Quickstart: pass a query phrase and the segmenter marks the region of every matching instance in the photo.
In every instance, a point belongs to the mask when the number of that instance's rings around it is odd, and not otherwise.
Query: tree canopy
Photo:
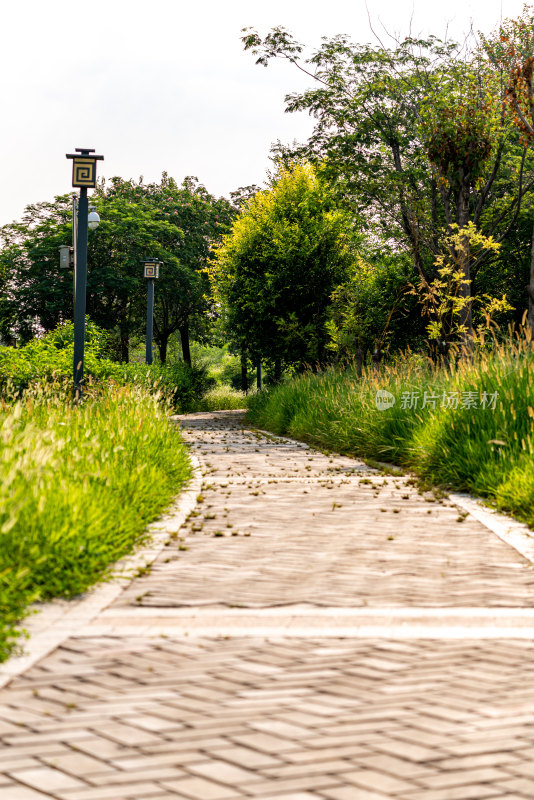
[[[338,208],[331,192],[309,163],[296,163],[289,167],[281,166],[268,189],[258,192],[235,222],[230,233],[216,249],[211,272],[227,323],[226,327],[236,346],[247,351],[253,359],[262,358],[269,362],[292,366],[314,365],[324,359],[327,338],[325,326],[327,310],[333,290],[346,276],[351,257],[351,238],[353,234],[349,215]]]
[[[154,257],[163,262],[155,296],[155,336],[161,359],[165,361],[168,339],[173,332],[180,330],[186,359],[188,355],[189,329],[192,325],[201,335],[210,306],[210,286],[204,271],[213,246],[228,229],[237,211],[227,199],[214,197],[194,178],[186,178],[181,185],[165,174],[158,184],[114,178],[108,184],[100,183],[91,200],[102,218],[98,229],[90,234],[88,250],[87,314],[101,327],[116,332],[117,356],[128,361],[130,338],[144,331],[146,287],[141,264],[143,258]],[[0,232],[4,247],[0,254],[0,273],[5,275],[5,287],[0,305],[0,331],[7,340],[15,336],[24,341],[37,333],[50,330],[72,315],[73,276],[71,271],[61,269],[59,263],[59,247],[72,242],[71,196],[63,195],[51,201],[28,206],[22,220],[3,227]]]

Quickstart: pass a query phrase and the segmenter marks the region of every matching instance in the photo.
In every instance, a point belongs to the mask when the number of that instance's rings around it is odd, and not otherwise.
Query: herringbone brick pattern
[[[0,701],[0,795],[7,800],[44,796],[67,800],[162,798],[310,798],[401,798],[405,800],[458,800],[513,797],[532,798],[534,786],[534,643],[444,642],[430,639],[416,642],[231,639],[180,641],[133,639],[73,639],[12,684]]]

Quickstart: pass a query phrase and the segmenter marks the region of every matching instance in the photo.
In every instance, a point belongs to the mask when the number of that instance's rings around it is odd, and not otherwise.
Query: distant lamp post
[[[155,279],[159,277],[159,266],[160,262],[156,259],[145,259],[143,263],[144,267],[144,277],[148,279],[147,304],[146,342],[146,363],[150,365],[153,361],[153,351],[152,347],[153,335],[154,301],[154,287]]]
[[[74,334],[73,382],[73,400],[78,400],[81,394],[84,366],[85,322],[87,271],[87,251],[88,229],[95,220],[89,220],[87,189],[96,187],[96,162],[103,159],[103,155],[94,155],[95,150],[84,148],[75,148],[76,154],[66,154],[67,159],[71,159],[73,163],[72,186],[80,189],[77,219],[77,232],[75,244],[75,289]],[[98,215],[92,211],[91,215],[97,216],[96,225],[99,220]]]

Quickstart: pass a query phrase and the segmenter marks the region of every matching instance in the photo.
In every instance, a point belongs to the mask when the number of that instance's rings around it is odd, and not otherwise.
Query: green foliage
[[[92,198],[102,219],[98,229],[89,233],[88,249],[87,313],[101,327],[115,333],[115,355],[123,361],[128,361],[130,337],[144,333],[146,314],[146,286],[141,261],[149,256],[163,261],[155,295],[155,338],[160,349],[161,360],[165,361],[168,338],[176,330],[189,326],[200,335],[207,335],[206,313],[210,307],[209,282],[203,273],[213,244],[228,230],[236,212],[232,204],[223,198],[214,198],[195,178],[186,178],[180,186],[164,173],[159,184],[113,178],[108,184],[99,185]],[[53,328],[72,313],[73,272],[59,267],[59,246],[72,243],[72,200],[68,194],[47,202],[28,206],[22,220],[3,227],[0,232],[4,247],[0,253],[0,332],[8,342],[16,337],[24,343],[34,336]]]
[[[348,279],[333,291],[326,326],[330,340],[327,346],[336,355],[336,359],[349,360],[360,350],[362,357],[367,350],[383,350],[390,345],[397,348],[403,344],[401,319],[408,313],[406,298],[406,288],[413,275],[408,261],[399,254],[390,253],[384,248],[381,252],[369,254],[366,258],[356,256]],[[412,342],[416,329],[417,319],[411,327]]]
[[[184,412],[191,410],[206,391],[216,382],[208,376],[206,367],[200,365],[190,366],[182,361],[166,364],[155,362],[150,366],[144,363],[119,364],[106,357],[110,346],[110,336],[88,319],[86,328],[85,377],[87,382],[95,381],[101,384],[113,383],[117,385],[136,384],[148,390],[155,389],[163,392],[177,410]],[[35,382],[43,383],[62,378],[71,378],[73,371],[73,344],[74,340],[73,323],[63,323],[40,339],[33,339],[21,348],[0,346],[0,395],[7,397],[17,396]]]
[[[350,259],[348,242],[350,226],[346,215],[337,208],[330,193],[309,164],[294,164],[289,168],[281,167],[270,188],[258,193],[235,222],[231,232],[217,249],[212,266],[212,276],[219,299],[225,306],[227,331],[238,348],[246,348],[253,361],[259,357],[271,362],[278,360],[286,365],[299,365],[321,361],[324,357],[326,338],[324,327],[330,295],[335,286],[345,278]]]
[[[108,186],[101,186],[95,196],[98,202],[105,233],[107,220],[112,220],[113,231],[100,242],[102,248],[98,260],[95,252],[93,260],[113,267],[114,274],[119,267],[126,280],[135,282],[122,296],[119,307],[122,317],[133,324],[138,317],[142,328],[145,318],[143,301],[146,296],[145,280],[142,275],[140,260],[149,255],[163,261],[155,295],[154,335],[159,347],[161,361],[165,362],[169,338],[177,329],[186,332],[190,327],[198,339],[208,336],[209,320],[206,314],[211,309],[210,287],[205,270],[214,245],[229,230],[236,213],[232,204],[224,198],[215,198],[196,178],[188,177],[179,185],[164,172],[160,183],[146,183],[113,178]],[[88,313],[105,326],[109,327],[109,293],[103,291],[95,296],[95,309],[88,305]],[[157,227],[150,240],[144,241],[135,227],[144,216],[154,220]],[[124,234],[135,236],[132,243],[123,240]],[[125,226],[124,215],[133,222],[130,228]],[[95,248],[100,241],[96,235],[93,240]],[[102,320],[97,312],[101,307],[103,314]]]
[[[119,384],[125,384],[129,383],[142,386],[148,390],[159,390],[167,397],[175,409],[181,413],[187,413],[196,409],[201,398],[215,386],[215,380],[209,376],[206,366],[199,364],[189,365],[182,361],[162,364],[156,361],[151,365],[130,363],[126,365],[119,365],[109,362],[102,365],[101,377],[110,379]]]
[[[197,342],[192,342],[192,353],[193,363],[205,367],[208,377],[214,380],[217,388],[227,389],[231,387],[236,390],[240,390],[242,386],[241,361],[240,357],[232,353],[228,344],[220,345],[204,345]],[[248,384],[252,385],[256,372],[247,365]]]
[[[491,238],[483,236],[470,221],[463,229],[454,223],[451,227],[452,231],[444,240],[442,247],[444,252],[436,258],[435,263],[438,275],[430,284],[421,279],[416,290],[412,287],[411,293],[417,295],[423,307],[422,313],[428,318],[427,331],[429,339],[447,342],[461,339],[469,331],[466,324],[467,312],[472,306],[473,298],[468,288],[471,282],[466,276],[469,272],[470,262],[475,259],[481,250],[496,252],[500,251],[500,245]],[[504,295],[501,299],[486,294],[475,298],[478,316],[481,321],[481,328],[488,328],[492,325],[494,316],[513,309]]]
[[[422,138],[425,143],[429,159],[436,171],[437,182],[441,189],[461,192],[467,175],[470,187],[482,187],[490,158],[498,145],[501,134],[502,123],[498,82],[495,73],[485,61],[457,61],[437,70],[429,75],[428,93],[422,99],[420,110],[420,125]]]
[[[254,424],[281,434],[287,433],[319,447],[368,458],[393,462],[409,468],[428,481],[456,490],[470,491],[488,498],[500,508],[511,512],[534,528],[534,486],[532,469],[534,450],[533,356],[529,331],[524,339],[511,339],[503,346],[480,341],[478,352],[448,369],[435,367],[427,360],[416,358],[410,353],[380,373],[368,370],[360,380],[352,370],[329,370],[317,375],[307,374],[249,399],[249,415]],[[377,408],[377,391],[389,391],[396,399],[395,404],[383,411]],[[470,407],[473,399],[478,407]]]
[[[279,26],[262,38],[253,29],[244,30],[243,43],[265,67],[272,58],[282,59],[310,75],[314,82],[311,88],[286,96],[287,112],[308,111],[316,122],[308,143],[286,147],[278,143],[274,152],[286,162],[297,157],[311,160],[331,184],[341,201],[361,218],[371,240],[386,242],[398,252],[409,253],[420,278],[430,284],[436,275],[434,261],[441,252],[441,241],[455,223],[463,228],[472,221],[483,234],[501,242],[513,227],[523,201],[534,188],[534,165],[524,149],[509,117],[500,112],[506,89],[502,69],[487,59],[486,53],[471,40],[462,46],[430,36],[426,39],[407,37],[391,47],[353,43],[346,35],[323,40],[321,46],[305,58],[303,46],[286,30]],[[487,293],[484,281],[488,272],[480,271],[484,263],[495,269],[496,259],[492,253],[482,252],[471,273],[468,291]]]
[[[521,133],[521,141],[526,146],[534,135],[534,96],[532,83],[534,64],[534,15],[532,7],[525,3],[522,13],[517,18],[503,20],[492,36],[482,37],[484,51],[490,62],[501,75],[506,88],[504,96],[504,106],[509,112],[514,124]]]
[[[130,551],[143,537],[147,524],[157,517],[190,476],[190,469],[183,443],[176,428],[169,418],[169,407],[157,396],[135,386],[117,388],[91,396],[87,394],[84,404],[75,407],[61,399],[61,388],[53,385],[48,392],[41,388],[27,392],[17,403],[0,405],[0,660],[5,659],[13,649],[17,634],[14,625],[30,602],[58,596],[71,597],[84,591],[94,582],[107,574],[110,564]]]

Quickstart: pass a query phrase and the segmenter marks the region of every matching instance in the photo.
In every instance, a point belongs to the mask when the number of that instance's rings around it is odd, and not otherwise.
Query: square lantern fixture
[[[96,188],[96,162],[105,158],[100,155],[90,155],[95,152],[93,149],[76,148],[76,154],[66,154],[67,159],[72,159],[73,165],[72,186],[75,188]]]
[[[145,259],[143,263],[144,265],[144,278],[159,278],[159,266],[160,262],[156,259]]]

